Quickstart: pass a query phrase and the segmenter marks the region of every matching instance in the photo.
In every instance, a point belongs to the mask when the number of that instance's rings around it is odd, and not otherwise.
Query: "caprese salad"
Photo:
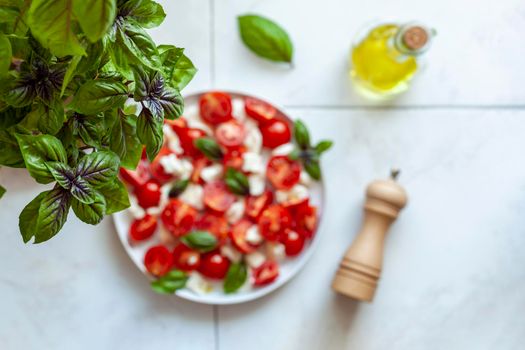
[[[249,97],[236,99],[223,92],[209,92],[201,95],[198,106],[188,106],[183,117],[164,122],[164,146],[151,163],[144,156],[136,170],[120,169],[120,176],[129,187],[131,206],[129,210],[134,218],[129,229],[129,242],[133,245],[148,245],[143,261],[145,268],[155,279],[152,283],[153,290],[162,293],[171,293],[185,287],[197,293],[209,293],[219,284],[226,294],[270,284],[278,278],[280,261],[298,256],[315,232],[318,220],[318,209],[310,201],[310,185],[321,177],[319,158],[333,143],[324,140],[312,146],[308,130],[300,120],[293,123],[273,106],[261,100]]]

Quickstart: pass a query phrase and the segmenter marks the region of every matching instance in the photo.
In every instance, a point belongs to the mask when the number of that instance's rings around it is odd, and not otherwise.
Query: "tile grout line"
[[[210,84],[212,88],[215,88],[215,80],[216,82],[215,71],[215,0],[209,0],[210,12],[210,22],[209,20],[210,32],[209,34],[210,36]]]
[[[436,110],[451,109],[474,110],[521,110],[525,109],[525,105],[518,104],[514,105],[460,105],[383,105],[385,106],[377,105],[295,105],[291,104],[289,105],[285,104],[283,108],[298,109],[329,110],[430,110],[434,109]]]

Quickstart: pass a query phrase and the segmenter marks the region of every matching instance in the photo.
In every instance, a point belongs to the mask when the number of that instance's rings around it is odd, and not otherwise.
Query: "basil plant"
[[[24,208],[19,219],[19,227],[24,242],[40,243],[49,240],[61,230],[71,209],[79,219],[89,224],[97,224],[106,216],[129,207],[127,191],[117,176],[120,167],[136,169],[144,147],[149,159],[153,159],[163,144],[162,126],[165,118],[171,119],[179,117],[183,110],[183,100],[179,92],[192,78],[196,70],[181,48],[170,45],[156,45],[145,30],[160,25],[166,16],[161,5],[151,0],[0,0],[0,166],[25,168],[38,184],[51,184]],[[6,191],[0,186],[0,196]]]

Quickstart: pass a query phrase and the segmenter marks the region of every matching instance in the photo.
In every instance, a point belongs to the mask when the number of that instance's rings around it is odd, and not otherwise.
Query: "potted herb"
[[[134,169],[139,162],[144,146],[149,159],[153,159],[161,147],[163,140],[162,129],[164,118],[174,119],[182,114],[184,104],[179,91],[191,80],[196,70],[181,48],[169,45],[156,45],[145,30],[161,24],[165,17],[162,6],[151,0],[0,0],[0,166],[26,168],[35,181],[41,184],[53,184],[52,189],[42,192],[25,207],[20,215],[19,225],[24,243],[34,239],[35,243],[47,241],[61,230],[71,209],[83,222],[95,225],[106,215],[128,208],[129,204],[126,189],[117,176],[119,167]],[[5,190],[0,186],[0,197]]]

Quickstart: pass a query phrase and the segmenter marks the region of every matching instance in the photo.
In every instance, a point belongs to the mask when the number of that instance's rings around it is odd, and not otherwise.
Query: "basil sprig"
[[[248,195],[250,190],[249,186],[249,182],[247,176],[241,172],[233,168],[229,167],[225,174],[225,182],[229,190],[233,193],[239,195]]]
[[[184,192],[190,182],[189,179],[185,179],[187,180],[178,180],[178,181],[174,183],[169,192],[168,196],[171,198],[175,198],[177,197]]]
[[[255,54],[263,58],[274,61],[291,63],[293,54],[293,45],[287,32],[275,22],[267,18],[256,15],[244,15],[238,17],[238,22],[241,39],[246,46]]]
[[[320,160],[320,156],[331,148],[333,144],[333,142],[329,140],[323,140],[319,142],[312,148],[309,132],[305,124],[300,120],[296,120],[294,124],[294,130],[293,134],[296,146],[296,148],[289,154],[289,158],[295,160],[300,160],[302,163],[306,172],[315,180],[320,180],[321,176]]]
[[[192,231],[181,238],[182,243],[193,249],[197,250],[201,252],[207,252],[212,250],[216,248],[218,243],[217,237],[207,231]]]
[[[228,270],[224,281],[223,288],[224,292],[228,294],[233,293],[243,286],[247,279],[248,273],[247,268],[245,263],[241,261],[241,262],[231,264]]]
[[[186,273],[180,270],[174,269],[169,272],[165,275],[161,277],[156,280],[151,282],[151,288],[156,292],[160,294],[173,294],[178,290],[185,287],[187,281],[189,277]]]
[[[220,147],[216,141],[212,138],[206,137],[195,139],[194,143],[195,147],[201,151],[208,159],[216,161],[221,160],[224,156],[222,151]]]

